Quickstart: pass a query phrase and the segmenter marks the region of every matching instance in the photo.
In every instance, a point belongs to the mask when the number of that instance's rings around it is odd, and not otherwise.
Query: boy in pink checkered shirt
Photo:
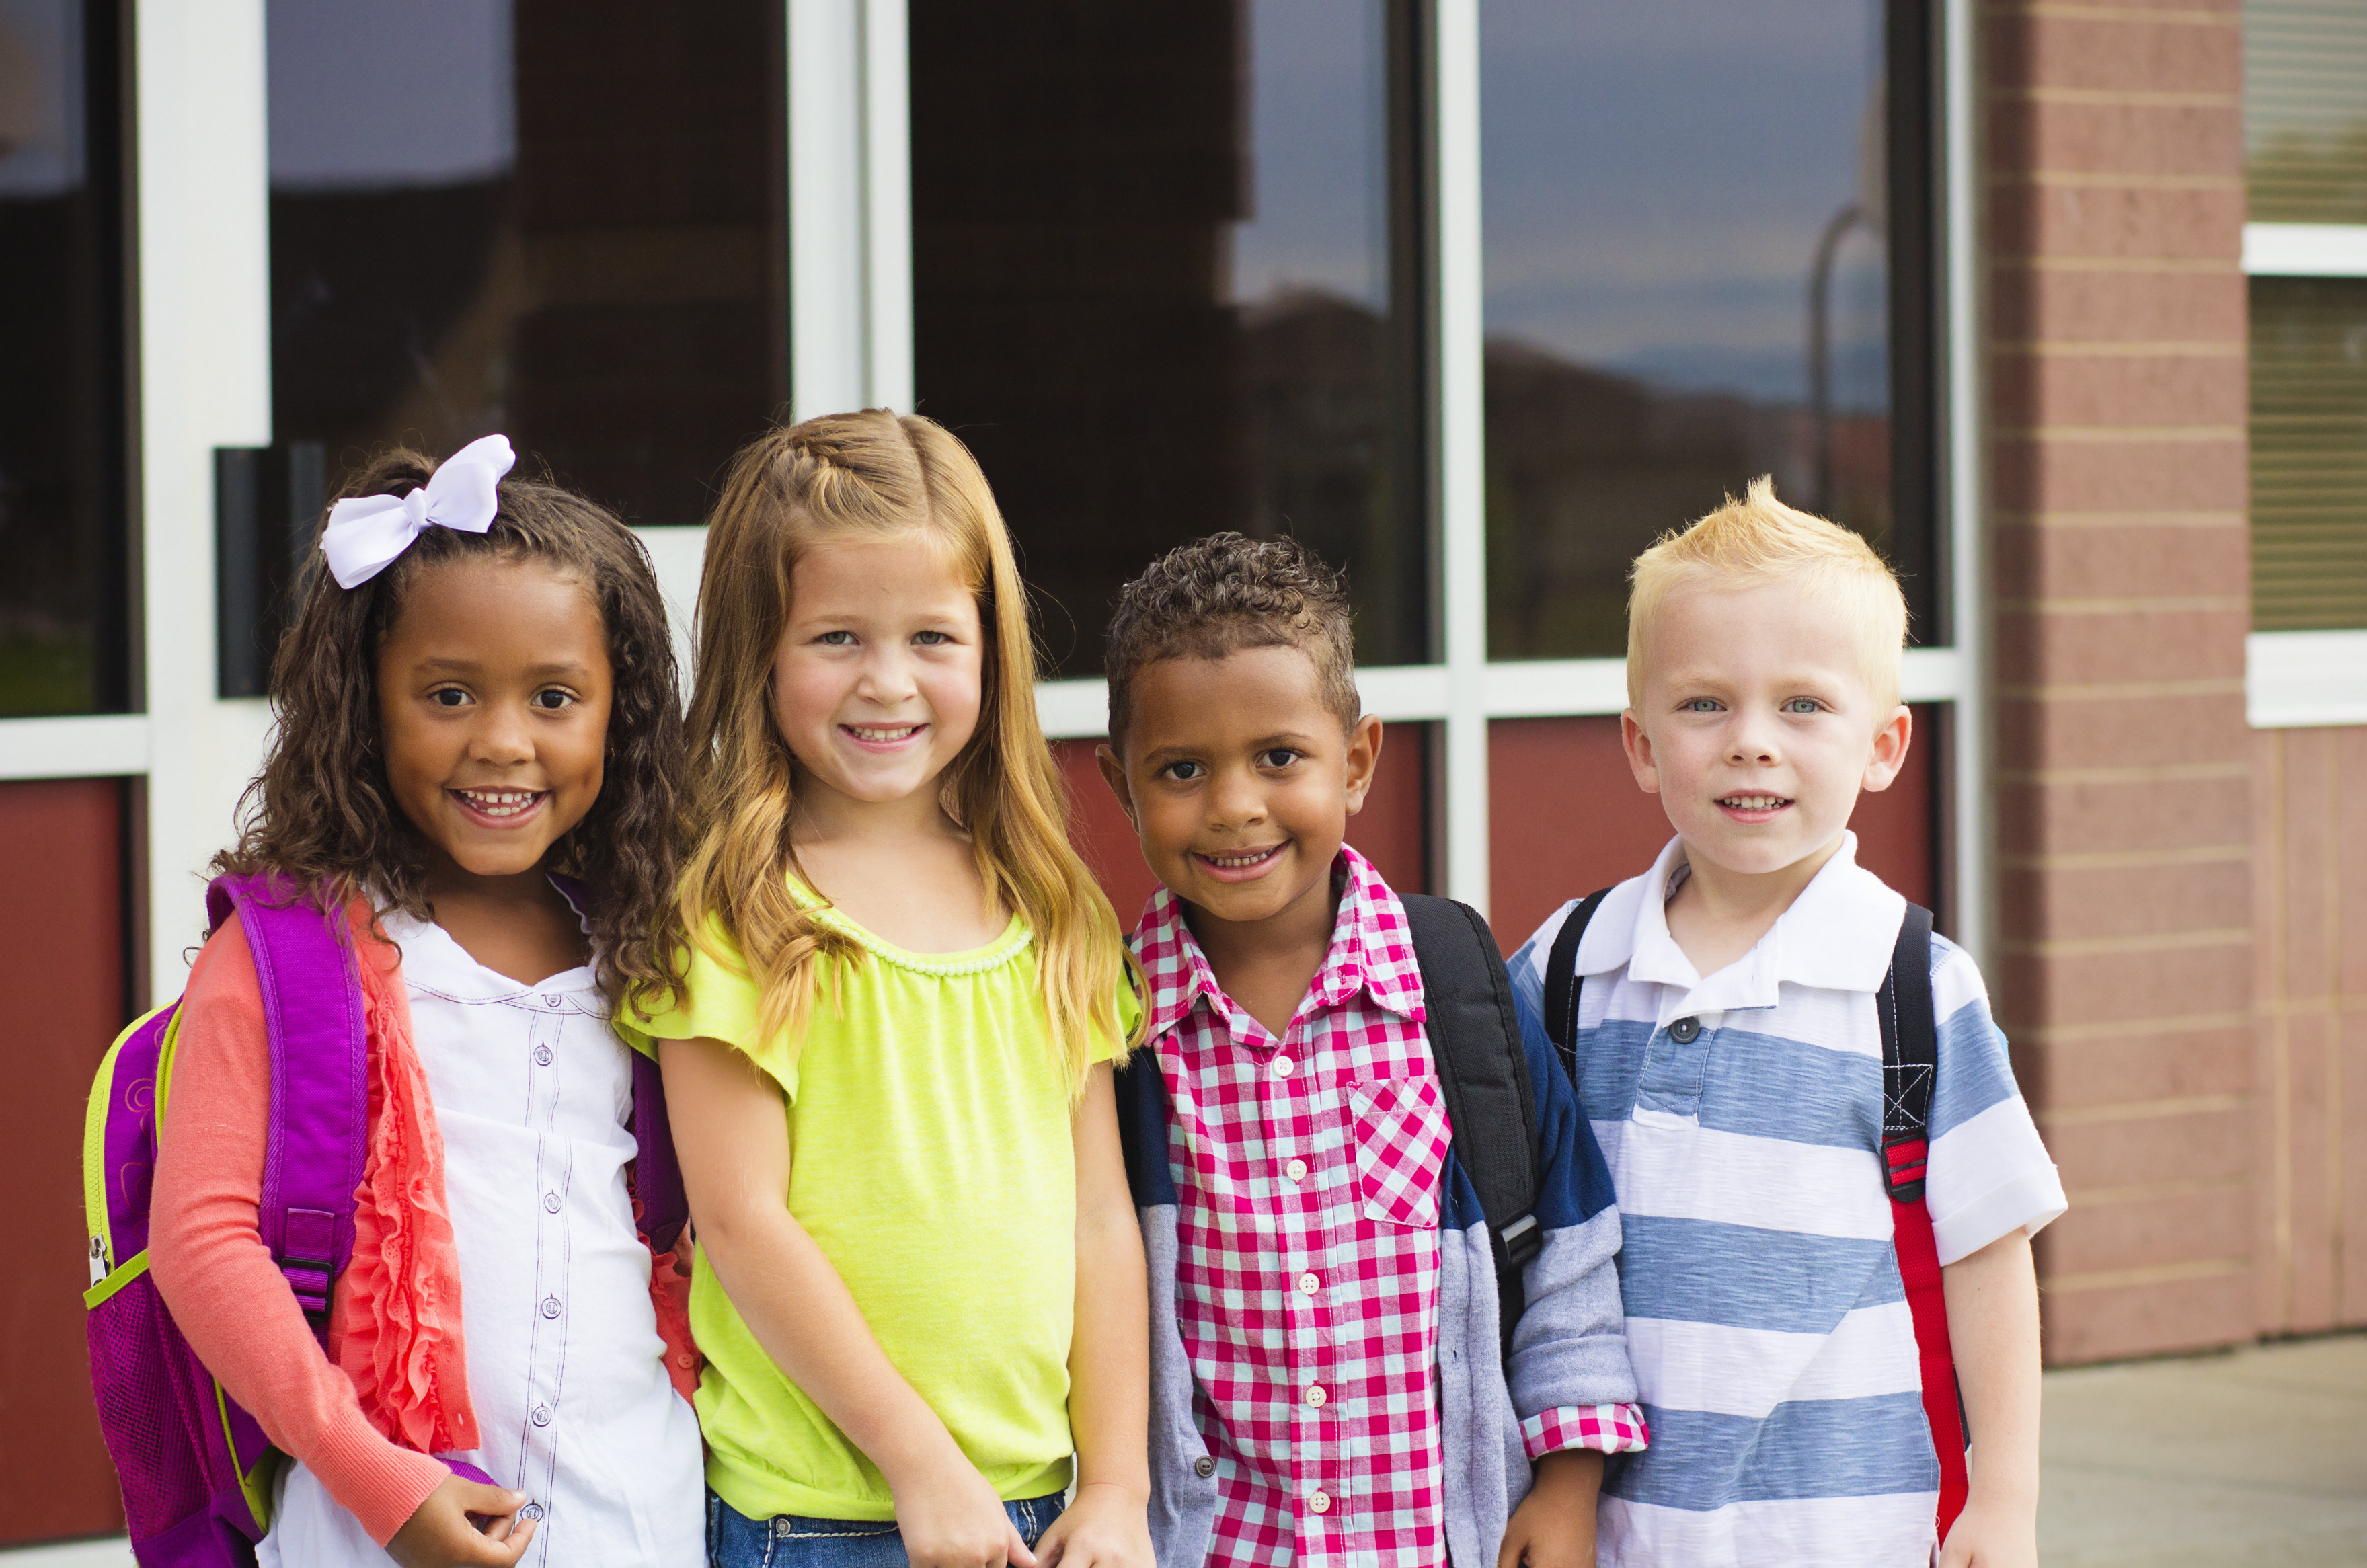
[[[1523,1269],[1523,1307],[1504,1349],[1494,1250],[1470,1176],[1459,1165],[1425,1021],[1424,988],[1400,899],[1342,837],[1374,778],[1382,726],[1359,707],[1345,581],[1294,542],[1221,534],[1170,552],[1123,592],[1109,637],[1110,738],[1099,759],[1161,882],[1134,941],[1147,977],[1148,1045],[1120,1086],[1121,1125],[1152,1275],[1151,1529],[1162,1568],[1591,1568],[1604,1455],[1645,1446],[1613,1261],[1621,1241],[1608,1176],[1567,1077],[1544,1049],[1525,1050],[1536,1125],[1460,1129],[1466,1139],[1533,1141],[1544,1153],[1535,1214],[1544,1243]]]

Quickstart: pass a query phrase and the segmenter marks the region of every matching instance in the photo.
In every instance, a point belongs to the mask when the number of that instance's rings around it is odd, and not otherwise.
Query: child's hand
[[[463,1565],[479,1565],[482,1568],[506,1568],[519,1562],[536,1529],[536,1521],[515,1517],[527,1500],[522,1494],[455,1476],[445,1478],[388,1543],[387,1551],[403,1568],[459,1568]],[[472,1513],[487,1519],[482,1529],[470,1522]]]
[[[2035,1523],[2031,1510],[1987,1502],[1975,1495],[1960,1513],[1939,1556],[1939,1568],[2036,1568]]]
[[[1535,1462],[1533,1487],[1511,1517],[1500,1552],[1497,1568],[1593,1568],[1596,1561],[1596,1508],[1603,1471],[1603,1454],[1591,1450],[1572,1450],[1551,1453]]]
[[[1147,1499],[1117,1485],[1104,1483],[1080,1485],[1072,1502],[1038,1540],[1036,1553],[1041,1568],[1152,1568],[1153,1554],[1147,1526]]]
[[[980,1473],[948,1440],[945,1445],[948,1454],[924,1469],[889,1477],[897,1518],[911,1568],[998,1568],[1006,1562],[1017,1568],[1038,1568],[1037,1560],[1012,1523],[1000,1497]]]

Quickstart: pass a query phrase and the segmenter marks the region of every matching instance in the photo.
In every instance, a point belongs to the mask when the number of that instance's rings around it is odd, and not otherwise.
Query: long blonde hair
[[[818,959],[864,962],[861,944],[798,903],[790,891],[795,808],[793,760],[774,716],[771,684],[777,646],[788,621],[794,569],[802,553],[827,538],[921,536],[942,543],[956,571],[975,593],[988,650],[978,730],[947,772],[944,799],[968,835],[989,894],[1015,907],[1032,931],[1051,1035],[1072,1093],[1082,1093],[1093,1041],[1116,1034],[1116,996],[1127,952],[1114,912],[1066,836],[1067,798],[1036,713],[1036,657],[1023,586],[1004,523],[980,467],[961,442],[927,418],[874,410],[818,417],[766,434],[737,455],[711,516],[699,600],[697,677],[689,720],[694,849],[678,898],[685,926],[720,962],[708,928],[711,917],[738,946],[741,962],[761,988],[763,1037],[789,1033],[792,1058],[816,996]]]

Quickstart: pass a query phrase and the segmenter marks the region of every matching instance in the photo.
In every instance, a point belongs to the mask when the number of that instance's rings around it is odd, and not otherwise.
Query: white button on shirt
[[[636,1233],[624,1170],[638,1150],[631,1130],[631,1052],[609,1027],[592,970],[577,967],[527,987],[481,966],[441,928],[391,914],[382,926],[402,949],[414,1036],[445,1148],[445,1183],[459,1265],[469,1383],[483,1447],[464,1458],[532,1500],[541,1521],[525,1562],[574,1568],[695,1568],[705,1561],[703,1458],[696,1416],[669,1382],[648,1289],[650,1257]],[[263,1563],[300,1567],[390,1562],[301,1466],[290,1466]]]

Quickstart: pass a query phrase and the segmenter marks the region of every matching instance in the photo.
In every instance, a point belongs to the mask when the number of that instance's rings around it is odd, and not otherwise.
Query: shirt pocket
[[[1439,1224],[1443,1166],[1453,1136],[1439,1079],[1434,1073],[1351,1085],[1352,1138],[1359,1198],[1370,1221],[1410,1228],[1435,1229]]]

